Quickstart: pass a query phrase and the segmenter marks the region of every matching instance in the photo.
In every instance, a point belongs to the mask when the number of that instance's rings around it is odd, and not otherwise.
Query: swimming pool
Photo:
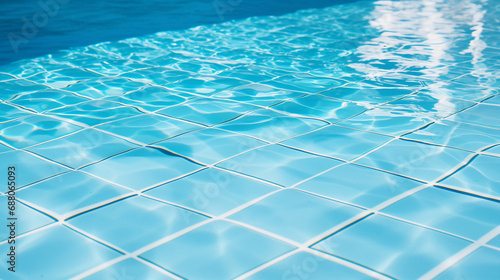
[[[499,1],[383,1],[344,3],[278,15],[261,15],[61,50],[36,58],[28,58],[0,65],[0,153],[2,190],[0,218],[7,225],[2,232],[0,279],[282,279],[500,279],[500,99],[499,90],[500,44]],[[9,193],[10,184],[18,187]]]

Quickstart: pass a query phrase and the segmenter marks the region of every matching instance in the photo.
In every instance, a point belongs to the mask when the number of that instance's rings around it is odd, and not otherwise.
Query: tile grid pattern
[[[407,138],[411,134],[429,127],[443,119],[453,119],[453,115],[459,115],[485,103],[492,96],[487,96],[478,100],[466,100],[472,104],[443,117],[437,118],[415,128],[406,131],[398,135],[354,127],[356,131],[367,133],[375,133],[389,137],[389,140],[351,159],[314,152],[282,143],[288,140],[315,132],[328,127],[339,125],[344,128],[343,123],[367,112],[376,110],[382,106],[415,95],[431,86],[423,85],[413,89],[409,93],[368,108],[355,115],[334,122],[318,117],[312,118],[323,122],[327,126],[321,126],[303,133],[294,135],[281,139],[270,140],[228,129],[224,129],[224,124],[241,119],[261,110],[267,110],[294,118],[307,116],[287,112],[282,110],[276,111],[273,107],[298,98],[292,98],[284,99],[275,104],[266,106],[230,99],[232,102],[255,106],[259,108],[241,114],[234,118],[212,125],[202,124],[186,119],[168,115],[169,118],[197,125],[202,129],[222,126],[220,130],[239,135],[247,136],[261,141],[265,144],[216,161],[211,164],[206,164],[184,155],[181,156],[198,163],[202,169],[208,168],[227,171],[237,176],[244,176],[273,185],[279,189],[248,202],[220,215],[214,215],[171,201],[148,195],[147,191],[176,180],[181,180],[199,171],[199,169],[147,186],[138,190],[101,177],[85,170],[86,165],[76,168],[64,165],[50,158],[39,157],[36,153],[31,152],[30,148],[37,145],[49,143],[68,136],[69,134],[22,148],[18,148],[6,141],[1,141],[10,149],[38,157],[45,161],[65,168],[70,172],[78,171],[113,184],[130,191],[128,194],[116,197],[111,201],[91,205],[65,215],[49,214],[58,221],[23,234],[20,238],[26,237],[55,226],[64,225],[100,243],[124,253],[124,255],[109,261],[95,268],[81,274],[77,278],[88,276],[92,273],[130,257],[135,259],[174,279],[183,279],[169,271],[161,268],[146,261],[139,255],[209,223],[214,220],[227,221],[261,233],[289,244],[297,248],[284,256],[289,257],[300,252],[311,252],[374,277],[382,279],[386,277],[382,272],[376,273],[377,269],[370,270],[312,247],[320,242],[333,235],[337,232],[374,214],[378,214],[390,217],[418,226],[453,235],[472,242],[478,245],[478,241],[443,230],[381,212],[384,208],[425,189],[438,185],[444,179],[452,175],[472,162],[475,157],[483,155],[498,156],[487,152],[487,149],[498,144],[494,144],[475,150],[462,149],[442,144],[438,144]],[[296,187],[304,183],[341,166],[351,164],[365,167],[376,172],[388,172],[420,181],[420,186],[409,190],[399,195],[388,199],[374,207],[367,207],[336,198],[314,193],[325,198],[361,208],[363,212],[315,236],[306,242],[297,242],[274,233],[242,222],[232,220],[229,216],[258,203],[263,200],[273,195],[288,189],[295,189],[303,193],[313,193]],[[87,211],[115,203],[120,203],[121,199],[137,196],[146,197],[210,217],[209,219],[184,229],[131,252],[121,248],[80,228],[67,223],[66,221],[79,214],[85,215]],[[319,173],[309,175],[296,183],[286,186],[272,182],[270,179],[261,178],[257,175],[245,174],[245,170],[239,171],[219,167],[218,164],[253,151],[277,145],[307,153],[313,157],[317,156],[334,159],[340,161],[340,165],[334,166]],[[452,169],[446,170],[437,178],[430,180],[398,173],[392,170],[368,164],[356,163],[361,159],[366,158],[394,142],[410,140],[418,144],[432,145],[438,147],[456,149],[468,152],[466,157],[458,161]],[[2,100],[2,104],[9,105],[22,111],[30,111],[25,114],[48,116],[53,119],[74,124],[84,129],[93,129],[138,145],[133,150],[149,147],[156,146],[157,142],[165,141],[167,137],[151,143],[144,143],[129,137],[101,129],[98,127],[117,120],[90,125],[52,114],[51,111],[63,109],[73,106],[67,105],[46,111],[36,112],[12,102],[13,98]],[[340,87],[345,87],[352,83],[348,77],[343,77],[342,86],[324,87],[316,92],[298,91],[299,97],[320,96],[325,92]],[[174,89],[161,85],[146,83],[145,86],[158,86],[181,95],[188,94],[202,98],[207,98],[214,101],[227,99],[210,96],[190,91]],[[468,193],[496,201],[500,200],[498,195],[445,185],[444,187],[463,193]],[[118,104],[124,107],[137,109],[142,114],[166,117],[158,112],[163,108],[151,112],[123,102],[109,101],[111,103]],[[248,277],[276,263],[278,259],[273,259],[247,272],[239,277]],[[36,75],[22,77],[4,73],[14,79],[1,82],[27,80]],[[386,71],[380,78],[397,76],[401,70],[397,69],[390,71]],[[122,154],[118,153],[89,164],[93,165],[110,160]],[[27,184],[22,190],[28,192],[32,186],[51,178],[52,176],[33,183]],[[261,84],[267,84],[287,76],[286,74],[267,80],[257,82]],[[479,239],[482,246],[496,250],[500,249],[494,246],[486,244],[489,240]],[[22,203],[40,211],[44,212],[34,204],[20,198]],[[440,82],[454,82],[469,74],[463,74],[452,78]],[[114,76],[107,75],[88,69],[79,69],[100,75],[107,78],[114,78]],[[496,228],[483,235],[491,239],[495,237],[491,233],[499,233]],[[82,95],[75,91],[72,94],[94,101],[98,99]],[[314,78],[331,79],[324,76],[303,72]],[[238,78],[231,78],[247,84],[256,84],[252,81]],[[128,61],[146,66],[145,62],[128,58]],[[368,77],[356,82],[360,84],[373,81]],[[188,76],[198,76],[199,72],[185,71]],[[461,70],[467,73],[468,68],[457,67],[457,71]],[[59,90],[44,83],[44,86],[53,90]],[[131,78],[125,78],[132,82],[142,82]],[[122,121],[136,116],[129,116],[118,120]],[[327,96],[323,97],[338,101],[343,99],[337,99]],[[211,77],[218,78],[224,77],[216,74]],[[297,74],[301,72],[295,70],[289,73]],[[271,89],[281,89],[271,84]],[[348,100],[343,102],[354,103]],[[191,102],[187,100],[182,104]],[[176,134],[173,139],[180,136]],[[0,245],[6,244],[4,240]],[[354,128],[347,125],[346,128]],[[7,124],[10,120],[2,123]],[[193,133],[190,131],[185,134]]]

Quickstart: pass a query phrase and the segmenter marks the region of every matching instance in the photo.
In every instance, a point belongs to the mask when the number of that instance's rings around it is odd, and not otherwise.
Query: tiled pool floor
[[[283,16],[258,17],[84,47],[0,66],[0,182],[7,183],[7,166],[17,167],[17,272],[9,272],[3,259],[0,263],[0,279],[254,279],[258,280],[349,279],[500,279],[500,12],[499,1],[414,1],[360,1],[321,9],[305,10]],[[6,230],[1,230],[0,252],[4,259],[9,250]],[[7,210],[6,185],[0,205]],[[7,211],[1,211],[2,222],[7,220]]]

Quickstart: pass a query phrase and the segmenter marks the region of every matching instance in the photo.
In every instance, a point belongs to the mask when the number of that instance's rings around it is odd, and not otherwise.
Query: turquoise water
[[[7,222],[8,166],[16,167],[16,272],[8,271],[9,234],[0,230],[0,279],[253,279],[257,280],[352,279],[500,279],[500,100],[499,90],[500,48],[500,1],[414,1],[360,1],[277,16],[262,16],[80,47],[0,66],[0,157],[2,189],[0,219]]]

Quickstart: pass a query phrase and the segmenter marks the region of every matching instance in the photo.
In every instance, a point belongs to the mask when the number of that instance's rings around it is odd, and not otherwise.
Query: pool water
[[[0,279],[253,279],[257,280],[350,279],[500,279],[500,39],[500,2],[491,0],[435,1],[379,1],[355,1],[316,9],[303,9],[284,15],[257,16],[56,51],[41,57],[20,60],[0,66],[0,177],[3,187],[1,219],[8,222],[8,166],[16,168],[16,272],[8,271],[9,233],[0,230]]]

